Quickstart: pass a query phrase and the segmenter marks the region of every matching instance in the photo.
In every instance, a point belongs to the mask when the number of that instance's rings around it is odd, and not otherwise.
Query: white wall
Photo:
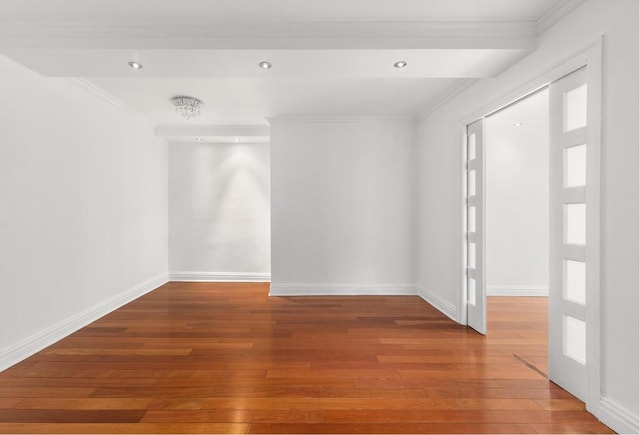
[[[461,137],[460,126],[461,120],[571,57],[604,34],[603,81],[603,160],[602,199],[601,340],[602,395],[604,399],[627,412],[638,423],[638,348],[639,336],[638,313],[638,6],[637,0],[589,0],[581,7],[545,33],[540,39],[538,48],[530,55],[496,78],[480,81],[443,107],[433,112],[422,122],[420,130],[420,242],[419,283],[441,298],[455,304],[459,290],[461,255],[459,244],[461,211]]]
[[[89,318],[100,314],[129,298],[148,290],[166,281],[167,263],[167,145],[154,138],[151,127],[134,121],[130,114],[107,103],[69,80],[44,78],[5,58],[0,56],[0,196],[2,203],[0,214],[0,370],[25,357],[39,345],[45,345],[69,333]]]
[[[549,272],[549,166],[548,91],[545,90],[487,118],[485,135],[486,277],[487,295],[527,296],[548,294]],[[517,122],[522,125],[513,126]]]
[[[169,150],[169,267],[172,279],[237,279],[241,280],[268,279],[270,271],[270,221],[269,144],[217,144],[195,143],[191,144],[170,144]]]
[[[414,291],[415,177],[415,126],[413,122],[389,119],[336,119],[332,120],[273,120],[271,128],[272,224],[272,293],[338,293],[392,293]]]

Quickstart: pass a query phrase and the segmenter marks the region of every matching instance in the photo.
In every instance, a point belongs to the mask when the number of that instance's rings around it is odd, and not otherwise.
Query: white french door
[[[588,201],[588,189],[590,181],[589,167],[590,145],[587,134],[588,106],[587,71],[585,67],[550,84],[550,283],[549,306],[549,379],[583,401],[587,400],[587,338],[588,328],[586,315],[587,287],[592,270],[597,267],[587,256],[587,249],[598,249],[587,230],[592,223],[587,221],[588,217],[596,216],[598,211],[591,209],[598,206]]]
[[[466,270],[467,324],[481,334],[486,334],[485,240],[484,213],[484,119],[481,119],[467,126],[466,178],[467,182],[466,196]]]
[[[531,85],[529,89],[539,89],[549,85],[550,121],[549,187],[550,241],[549,324],[549,379],[587,403],[587,411],[598,414],[600,396],[600,327],[599,323],[600,277],[600,198],[601,154],[602,46],[599,42],[590,49],[570,60]],[[485,166],[484,117],[466,126],[467,149],[464,154],[466,182],[464,216],[464,276],[459,307],[466,310],[460,320],[485,335],[486,331],[486,317],[484,176]]]

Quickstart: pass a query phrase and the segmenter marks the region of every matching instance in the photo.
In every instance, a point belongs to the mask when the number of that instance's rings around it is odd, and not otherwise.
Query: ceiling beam
[[[506,49],[530,50],[536,47],[536,23],[525,21],[509,22],[270,22],[215,22],[208,26],[142,25],[85,25],[0,23],[0,48],[131,49],[264,49],[268,50],[309,49]]]
[[[165,139],[168,143],[181,144],[185,144],[197,142],[204,143],[268,143],[270,139],[270,129],[268,125],[158,125],[155,130],[155,135]]]

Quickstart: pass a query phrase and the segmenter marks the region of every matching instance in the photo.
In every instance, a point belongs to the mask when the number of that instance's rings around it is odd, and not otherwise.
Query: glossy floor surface
[[[267,284],[169,283],[112,313],[0,374],[0,432],[77,433],[530,433],[606,433],[611,432],[586,411],[583,404],[546,379],[546,298],[489,298],[489,332],[486,338],[453,322],[417,297],[269,297]]]

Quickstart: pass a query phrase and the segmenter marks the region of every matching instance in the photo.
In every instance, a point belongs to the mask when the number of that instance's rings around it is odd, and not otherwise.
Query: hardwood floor
[[[103,318],[0,374],[0,432],[19,433],[490,433],[612,433],[585,410],[583,404],[545,378],[547,367],[546,299],[540,298],[489,298],[489,331],[487,338],[454,323],[417,297],[267,297],[267,284],[169,283]]]

